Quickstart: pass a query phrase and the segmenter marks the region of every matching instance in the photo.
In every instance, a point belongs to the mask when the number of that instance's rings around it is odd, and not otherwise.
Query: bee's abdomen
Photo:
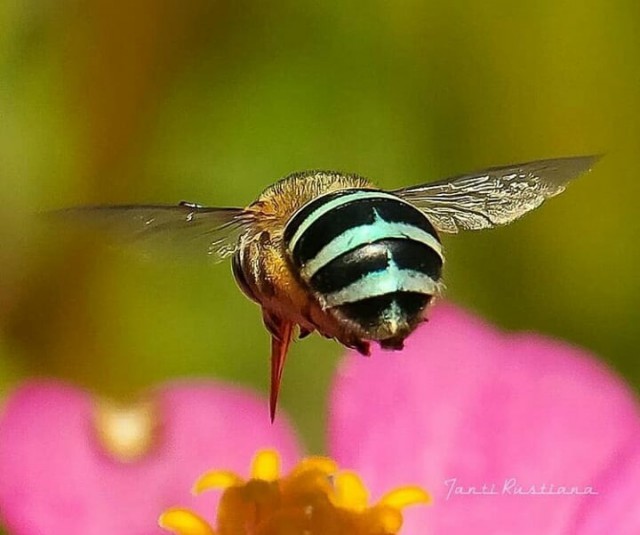
[[[403,339],[421,318],[424,309],[438,288],[443,262],[441,245],[436,232],[424,214],[415,207],[388,193],[374,190],[346,190],[322,196],[309,203],[294,215],[285,228],[285,243],[290,259],[299,271],[302,278],[320,297],[324,305],[339,317],[356,323],[372,340]]]

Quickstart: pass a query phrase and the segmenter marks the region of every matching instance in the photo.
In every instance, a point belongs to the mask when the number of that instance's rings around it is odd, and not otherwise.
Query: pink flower
[[[151,431],[156,437],[150,449],[137,458],[129,458],[129,451],[138,449],[135,428],[142,429],[140,439],[145,442],[150,430],[145,423],[145,414],[119,414],[107,407],[111,422],[116,436],[124,436],[124,443],[107,448],[94,431],[98,407],[88,394],[71,387],[52,382],[34,382],[15,391],[5,405],[0,421],[0,517],[11,535],[142,535],[166,533],[157,526],[157,519],[162,510],[178,503],[191,507],[205,515],[211,513],[217,501],[214,495],[206,495],[196,499],[189,495],[190,486],[202,472],[216,465],[243,472],[257,448],[277,448],[287,467],[297,460],[300,447],[285,418],[279,418],[274,427],[270,424],[263,401],[251,393],[213,382],[171,384],[154,393],[157,405],[159,428]]]
[[[370,360],[351,357],[345,361],[334,387],[330,428],[330,449],[340,462],[357,470],[374,490],[408,479],[434,493],[434,506],[407,511],[405,533],[474,533],[555,534],[640,534],[640,408],[632,392],[600,362],[578,348],[534,334],[508,334],[495,330],[477,318],[446,304],[435,307],[431,322],[409,339],[402,355],[375,353]]]
[[[376,499],[400,484],[414,483],[433,492],[433,505],[406,510],[402,535],[483,533],[552,534],[640,534],[640,410],[632,393],[600,363],[581,350],[535,335],[502,333],[446,303],[435,308],[430,322],[411,337],[403,354],[376,351],[370,359],[349,355],[341,367],[331,397],[329,450],[342,466],[358,471]],[[218,496],[212,493],[192,499],[187,491],[201,473],[211,468],[228,469],[243,474],[257,449],[276,448],[289,468],[299,457],[299,445],[282,415],[270,426],[264,404],[247,392],[213,383],[170,385],[156,392],[157,405],[144,405],[137,412],[99,411],[89,396],[70,387],[52,383],[32,383],[9,396],[0,419],[0,516],[13,535],[142,535],[162,533],[155,525],[159,512],[173,505],[188,506],[207,519],[213,519]],[[105,428],[116,430],[121,442],[110,443]],[[144,422],[162,422],[157,429]],[[133,429],[147,430],[138,437]]]

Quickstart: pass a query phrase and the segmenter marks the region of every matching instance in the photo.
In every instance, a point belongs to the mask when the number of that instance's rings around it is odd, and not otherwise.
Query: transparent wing
[[[536,161],[488,169],[427,184],[404,188],[392,192],[412,204],[424,212],[437,229],[443,232],[455,233],[461,230],[477,230],[507,224],[539,206],[544,200],[562,192],[569,181],[589,170],[600,156],[580,156]]]
[[[183,202],[177,205],[149,205],[83,206],[59,210],[50,213],[53,219],[72,224],[97,228],[113,234],[117,237],[143,245],[146,251],[157,248],[205,256],[218,261],[230,255],[236,250],[239,238],[247,231],[254,217],[251,213],[239,208],[227,208],[205,207],[190,203]]]

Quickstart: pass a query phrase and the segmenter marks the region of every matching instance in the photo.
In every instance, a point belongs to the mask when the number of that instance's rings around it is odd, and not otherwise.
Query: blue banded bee
[[[305,171],[289,175],[266,189],[255,202],[244,208],[209,207],[183,202],[177,205],[101,206],[70,208],[62,213],[88,220],[135,239],[171,238],[217,260],[232,256],[233,274],[244,294],[261,306],[264,323],[271,335],[271,383],[270,412],[273,420],[286,356],[296,327],[301,338],[315,331],[367,356],[372,340],[387,349],[398,350],[417,325],[425,319],[427,307],[441,291],[444,257],[439,232],[455,233],[461,230],[477,230],[508,224],[564,190],[570,180],[589,170],[598,157],[587,156],[544,160],[487,169],[435,182],[384,192],[362,176],[328,171]]]

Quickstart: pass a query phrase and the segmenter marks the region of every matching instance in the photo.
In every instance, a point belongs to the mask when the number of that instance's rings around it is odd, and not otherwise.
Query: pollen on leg
[[[236,535],[349,535],[394,535],[400,532],[403,520],[402,513],[404,508],[413,505],[430,503],[430,495],[419,487],[410,486],[398,488],[385,494],[379,502],[369,506],[369,491],[356,472],[340,470],[336,462],[327,457],[310,457],[303,459],[288,474],[280,476],[280,456],[273,450],[263,450],[255,456],[251,466],[251,478],[245,481],[233,472],[217,470],[206,473],[195,483],[196,493],[212,489],[222,489],[214,528],[192,511],[177,508],[168,510],[160,518],[160,525],[178,535],[210,535],[232,533]]]

